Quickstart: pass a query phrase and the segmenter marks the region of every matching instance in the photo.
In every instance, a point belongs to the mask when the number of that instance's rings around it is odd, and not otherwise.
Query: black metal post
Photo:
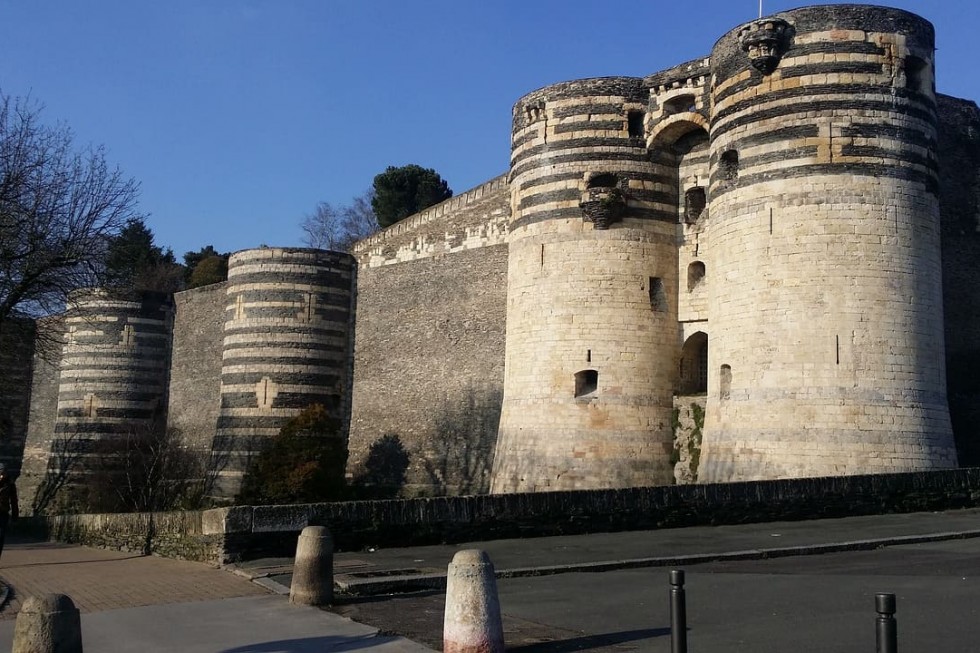
[[[896,602],[895,595],[890,593],[879,593],[874,596],[877,615],[876,622],[876,653],[897,653],[897,625],[894,616],[896,612]]]
[[[683,570],[671,570],[669,573],[670,595],[671,653],[687,653],[686,596],[685,598],[684,579],[685,575]]]

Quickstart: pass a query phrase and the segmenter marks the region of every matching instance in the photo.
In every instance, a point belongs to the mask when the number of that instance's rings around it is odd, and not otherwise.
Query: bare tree
[[[458,401],[445,400],[435,414],[435,436],[431,441],[431,449],[426,452],[423,465],[437,494],[446,495],[480,494],[488,492],[502,401],[502,392],[500,388],[484,388],[467,386]]]
[[[198,507],[203,497],[208,451],[186,446],[179,430],[166,427],[162,419],[151,424],[136,426],[114,437],[93,443],[87,453],[97,461],[83,476],[82,503],[87,512],[149,512]]]
[[[20,316],[35,317],[63,310],[72,289],[100,284],[107,242],[130,219],[137,217],[138,184],[107,164],[102,148],[81,152],[75,151],[71,131],[65,126],[48,127],[39,122],[40,107],[34,102],[0,94],[0,331],[9,319]]]
[[[305,233],[304,242],[311,247],[341,251],[348,251],[354,243],[371,235],[380,229],[372,208],[373,190],[369,190],[363,194],[354,198],[350,206],[335,206],[325,202],[319,203],[312,214],[307,216],[301,226]]]

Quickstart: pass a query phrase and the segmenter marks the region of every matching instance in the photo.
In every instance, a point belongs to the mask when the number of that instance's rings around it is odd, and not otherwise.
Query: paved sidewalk
[[[220,570],[196,563],[123,552],[103,550],[51,542],[15,541],[6,545],[0,560],[0,582],[12,588],[11,597],[0,613],[0,620],[13,619],[28,596],[55,592],[69,595],[83,614],[122,608],[267,594],[266,590]]]
[[[431,650],[408,639],[379,636],[377,629],[320,609],[290,606],[284,597],[271,594],[267,588],[286,591],[291,571],[291,560],[265,560],[242,564],[234,574],[200,564],[54,543],[14,541],[8,544],[0,561],[0,582],[12,586],[11,598],[0,613],[0,653],[10,650],[15,616],[27,595],[56,591],[70,595],[82,611],[83,638],[88,649],[105,653],[183,651],[189,653],[215,653],[336,651],[378,647],[386,653],[425,653]],[[335,557],[336,581],[351,593],[373,594],[443,585],[446,566],[456,552],[467,547],[487,549],[501,576],[515,578],[580,571],[598,571],[672,565],[687,565],[713,560],[741,560],[878,548],[891,545],[980,537],[980,509],[833,519],[512,540],[341,553]],[[405,604],[394,598],[341,601],[335,609],[387,628],[411,622],[417,630],[398,629],[414,638],[437,642],[441,615],[441,597],[431,592]],[[511,616],[508,622],[522,637],[555,638],[557,634],[539,622]],[[388,607],[387,613],[369,614],[369,606]]]
[[[0,653],[11,651],[16,614],[28,596],[54,592],[70,595],[82,614],[83,643],[86,649],[103,653],[153,653],[178,650],[188,653],[290,652],[335,651],[371,648],[387,653],[431,653],[429,649],[403,638],[379,636],[377,629],[317,608],[290,605],[284,597],[271,594],[268,590],[234,574],[197,563],[55,543],[11,540],[7,545],[0,560],[0,582],[10,588],[10,596],[0,613]]]

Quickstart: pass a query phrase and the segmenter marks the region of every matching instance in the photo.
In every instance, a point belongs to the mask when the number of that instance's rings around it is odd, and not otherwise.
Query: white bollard
[[[485,551],[472,549],[458,552],[448,567],[446,601],[444,623],[444,638],[443,653],[504,653],[503,631],[494,568]]]
[[[290,603],[319,606],[333,603],[333,544],[331,536],[327,528],[322,526],[309,526],[304,528],[298,539],[289,598]]]
[[[47,594],[39,597],[29,597],[24,603],[16,619],[14,633],[12,653],[83,653],[79,611],[69,596],[62,594]]]

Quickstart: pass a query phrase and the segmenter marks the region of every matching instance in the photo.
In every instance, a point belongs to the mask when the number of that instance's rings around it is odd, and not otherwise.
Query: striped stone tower
[[[676,207],[646,150],[644,126],[648,93],[641,78],[603,78],[557,84],[526,95],[515,105],[511,165],[512,213],[510,228],[504,398],[492,475],[493,493],[635,486],[665,483],[670,480],[672,390],[677,351],[677,288]]]
[[[49,460],[48,476],[68,473],[69,486],[75,475],[101,468],[101,453],[89,453],[94,444],[146,431],[163,416],[166,400],[173,308],[170,296],[163,293],[121,293],[98,290],[84,290],[73,294],[66,317],[66,340],[63,350],[58,397],[54,450]]]
[[[223,348],[220,414],[214,446],[215,495],[228,499],[237,493],[250,459],[264,448],[271,437],[276,435],[284,422],[312,404],[322,404],[342,425],[349,414],[349,384],[352,312],[352,281],[356,262],[349,254],[310,249],[265,248],[241,251],[230,256]]]
[[[882,7],[835,5],[789,11],[745,24],[719,39],[712,53],[711,179],[709,193],[711,343],[709,378],[700,481],[714,481],[887,472],[948,467],[956,464],[945,393],[936,141],[936,102],[933,79],[934,33],[930,23],[910,13]]]

